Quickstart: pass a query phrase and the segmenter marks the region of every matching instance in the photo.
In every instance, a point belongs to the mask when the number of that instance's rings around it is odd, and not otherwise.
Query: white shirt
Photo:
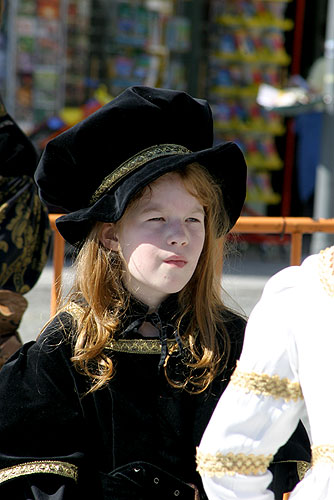
[[[273,478],[267,468],[274,454],[290,437],[301,419],[308,433],[312,448],[313,465],[291,495],[289,500],[334,500],[334,269],[334,246],[318,254],[308,257],[301,266],[289,267],[272,277],[265,287],[261,299],[252,312],[248,322],[242,355],[228,387],[221,397],[202,439],[197,454],[198,469],[201,474],[206,492],[210,500],[274,500],[274,495],[267,488]]]

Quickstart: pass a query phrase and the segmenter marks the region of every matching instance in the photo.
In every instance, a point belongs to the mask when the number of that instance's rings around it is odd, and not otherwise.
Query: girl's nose
[[[182,223],[176,223],[171,225],[168,236],[167,241],[169,245],[180,246],[184,246],[188,244],[188,238],[186,234],[185,228],[184,228]]]

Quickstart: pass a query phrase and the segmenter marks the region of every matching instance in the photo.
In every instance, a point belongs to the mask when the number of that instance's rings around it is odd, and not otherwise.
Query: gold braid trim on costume
[[[53,474],[58,475],[72,479],[77,482],[78,472],[78,467],[70,463],[58,461],[51,461],[47,460],[45,461],[37,461],[25,463],[20,464],[0,470],[0,484],[6,481],[23,476],[27,475],[44,473],[45,474]]]
[[[163,144],[159,145],[151,146],[150,147],[141,151],[124,162],[103,180],[101,184],[94,193],[90,201],[90,205],[94,204],[100,197],[121,179],[144,164],[159,157],[178,154],[188,154],[192,152],[182,145],[170,144]]]
[[[72,301],[68,303],[67,303],[65,307],[64,306],[64,311],[67,312],[76,320],[80,319],[84,310],[84,308],[78,304]]]
[[[311,467],[311,463],[305,461],[299,460],[283,460],[281,461],[273,461],[273,464],[278,464],[295,463],[299,480],[300,481],[303,479],[306,473]]]
[[[297,461],[297,472],[300,482],[304,477],[305,475],[311,467],[311,465],[309,462],[303,461]]]
[[[205,474],[210,477],[216,476],[221,477],[225,475],[233,475],[237,474],[248,475],[257,475],[264,474],[273,458],[273,455],[259,455],[238,453],[238,454],[229,453],[225,455],[218,452],[214,455],[202,453],[197,447],[197,471],[203,475]]]
[[[161,354],[161,343],[159,339],[150,339],[146,338],[144,339],[116,339],[110,340],[105,349],[117,352],[136,354]],[[73,302],[66,305],[64,310],[70,314],[74,319],[78,320],[83,311],[83,307]],[[171,354],[178,346],[176,339],[167,339],[168,354]],[[188,346],[188,342],[184,341],[183,344]]]
[[[313,446],[311,447],[312,453],[312,466],[316,464],[316,463],[323,462],[329,463],[334,465],[334,445],[316,445],[318,446]]]
[[[320,281],[325,291],[329,296],[334,297],[334,246],[326,248],[325,250],[320,251],[319,258],[319,265],[318,265]]]
[[[119,339],[117,340],[112,340],[106,348],[114,351],[126,353],[141,354],[161,354],[161,344],[160,340],[156,339]],[[179,346],[176,341],[172,339],[167,339],[168,352],[170,353]]]
[[[270,396],[276,399],[282,398],[287,402],[291,400],[296,401],[299,399],[303,399],[302,391],[299,383],[292,382],[287,378],[281,378],[277,375],[269,375],[264,373],[244,372],[236,368],[231,378],[231,384],[244,390],[247,392],[252,392],[259,395]]]

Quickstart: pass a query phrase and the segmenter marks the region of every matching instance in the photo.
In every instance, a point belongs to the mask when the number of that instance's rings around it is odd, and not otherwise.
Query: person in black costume
[[[206,499],[195,462],[196,448],[218,400],[227,385],[242,348],[245,320],[226,307],[221,300],[220,278],[217,274],[218,238],[228,233],[240,215],[246,192],[246,165],[240,149],[233,143],[213,145],[213,126],[211,110],[207,102],[178,91],[132,86],[92,115],[48,143],[35,175],[43,203],[61,208],[65,214],[56,221],[61,235],[78,250],[75,282],[67,300],[36,341],[27,344],[5,364],[0,375],[0,498],[57,500],[90,499],[123,500]]]
[[[47,210],[40,201],[34,179],[34,175],[38,162],[38,155],[31,141],[8,113],[0,97],[0,369],[3,364],[21,345],[21,340],[17,330],[28,303],[24,296],[36,283],[47,261],[49,239],[51,234]]]

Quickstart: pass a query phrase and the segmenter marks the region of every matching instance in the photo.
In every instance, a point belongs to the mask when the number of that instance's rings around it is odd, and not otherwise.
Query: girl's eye
[[[200,223],[201,221],[200,219],[193,217],[191,217],[186,220],[190,222],[195,222]]]
[[[162,217],[154,217],[147,220],[151,221],[164,221],[164,218]]]

